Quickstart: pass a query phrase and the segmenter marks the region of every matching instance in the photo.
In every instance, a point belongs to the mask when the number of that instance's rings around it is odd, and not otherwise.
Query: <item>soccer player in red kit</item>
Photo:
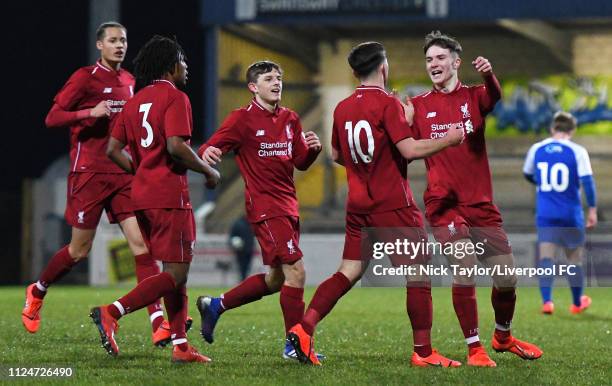
[[[245,183],[246,212],[262,251],[263,263],[269,267],[269,272],[252,275],[219,297],[202,296],[196,302],[202,316],[202,335],[207,342],[212,343],[215,325],[223,312],[260,299],[264,296],[280,292],[280,302],[285,324],[285,333],[302,318],[304,310],[303,291],[305,276],[302,253],[299,247],[299,212],[293,175],[294,169],[305,170],[313,163],[321,150],[320,140],[314,132],[303,133],[299,117],[294,111],[280,105],[282,90],[282,70],[278,64],[268,61],[261,61],[253,64],[247,69],[246,78],[249,90],[254,96],[249,105],[232,112],[213,135],[197,152],[211,165],[220,162],[222,154],[232,151],[236,152],[236,159]],[[284,355],[287,359],[297,357],[286,343]]]
[[[51,259],[36,282],[26,288],[26,303],[22,313],[22,322],[29,333],[36,333],[40,325],[40,312],[49,286],[58,281],[89,254],[102,211],[106,210],[110,222],[119,224],[135,257],[137,278],[141,280],[149,276],[159,273],[159,269],[151,257],[144,243],[132,210],[130,195],[132,176],[126,173],[109,160],[105,153],[110,127],[125,104],[133,96],[134,78],[129,72],[121,68],[127,49],[127,32],[125,27],[115,22],[106,22],[98,28],[96,45],[102,56],[94,65],[80,68],[72,76],[56,96],[45,122],[48,127],[71,127],[70,169],[65,219],[72,227],[72,236],[69,244],[58,251]],[[164,320],[160,302],[156,301],[148,309],[152,326],[154,345],[165,346],[170,340],[169,324]]]
[[[362,276],[369,263],[369,257],[361,256],[362,228],[369,227],[402,228],[403,237],[413,242],[424,242],[427,238],[421,214],[414,201],[407,177],[407,160],[425,157],[461,142],[463,138],[463,131],[457,128],[450,129],[448,136],[440,139],[415,141],[412,137],[403,106],[399,100],[385,91],[388,75],[388,64],[384,47],[379,42],[365,42],[354,47],[348,57],[348,63],[361,84],[352,95],[340,102],[335,109],[332,137],[332,156],[335,162],[346,167],[348,182],[348,197],[346,213],[346,234],[342,261],[338,271],[319,286],[301,322],[291,328],[288,337],[296,351],[301,362],[316,365],[320,364],[314,353],[313,337],[316,325],[331,311],[336,303]],[[407,295],[406,306],[413,330],[414,352],[411,359],[412,365],[422,367],[434,366],[449,367],[459,367],[460,363],[444,357],[431,347],[432,306],[430,278],[420,275],[407,276]],[[414,256],[416,264],[423,264],[428,260],[428,256]]]
[[[191,148],[189,144],[192,131],[192,117],[190,101],[186,94],[177,88],[186,86],[187,70],[184,53],[177,41],[155,35],[139,52],[134,62],[137,86],[143,87],[124,107],[123,111],[113,126],[107,150],[108,156],[126,172],[134,174],[131,197],[138,223],[146,243],[154,258],[163,262],[163,272],[141,281],[131,292],[109,305],[93,308],[90,315],[98,328],[103,346],[110,355],[117,355],[119,350],[115,340],[119,319],[124,315],[149,305],[163,296],[170,325],[173,347],[172,362],[209,362],[210,359],[200,354],[187,342],[185,324],[188,308],[187,304],[186,283],[195,241],[195,224],[188,190],[187,169],[205,174],[207,187],[214,187],[220,178],[218,172],[203,162]],[[126,144],[132,156],[122,151]]]
[[[480,256],[472,255],[461,258],[449,257],[456,265],[474,266],[478,258],[485,266],[514,267],[514,259],[510,245],[502,226],[502,220],[499,210],[493,202],[492,186],[485,141],[485,117],[493,108],[501,96],[501,89],[488,60],[480,56],[471,63],[483,79],[485,84],[474,86],[463,85],[458,78],[458,70],[461,64],[460,54],[462,49],[458,41],[435,30],[426,36],[424,48],[427,72],[433,83],[433,89],[408,101],[409,116],[413,114],[413,132],[420,138],[426,139],[443,137],[451,125],[458,125],[464,129],[466,140],[460,145],[425,159],[428,179],[428,185],[424,195],[427,219],[432,227],[436,240],[441,243],[452,243],[483,242],[485,251]],[[510,329],[516,301],[515,289],[517,278],[512,275],[493,276],[494,284],[491,297],[495,315],[496,326],[492,342],[493,349],[499,352],[509,351],[524,359],[538,359],[543,352],[535,345],[513,338]],[[454,307],[469,348],[468,365],[491,367],[496,366],[480,343],[478,333],[478,319],[474,277],[456,276],[453,283],[452,294]]]

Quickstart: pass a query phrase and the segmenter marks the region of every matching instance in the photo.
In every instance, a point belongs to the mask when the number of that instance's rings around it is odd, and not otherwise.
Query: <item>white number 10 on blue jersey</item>
[[[566,191],[569,185],[569,169],[566,164],[558,162],[549,167],[549,162],[538,162],[537,167],[540,172],[540,182],[539,187],[541,192],[549,192],[553,191],[558,192],[562,192]]]

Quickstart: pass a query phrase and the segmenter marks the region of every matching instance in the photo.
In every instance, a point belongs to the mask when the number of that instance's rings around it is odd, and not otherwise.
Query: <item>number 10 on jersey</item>
[[[549,192],[553,191],[562,193],[562,192],[566,191],[569,185],[569,168],[563,163],[554,163],[550,168],[548,162],[538,162],[537,167],[540,171],[540,191],[545,192]]]
[[[374,140],[372,130],[370,124],[365,120],[359,120],[354,127],[352,121],[345,122],[345,128],[348,132],[348,142],[352,158],[354,163],[359,163],[357,156],[366,164],[372,162],[374,150]],[[367,138],[367,155],[363,152],[360,141],[360,134],[362,130],[364,130]]]

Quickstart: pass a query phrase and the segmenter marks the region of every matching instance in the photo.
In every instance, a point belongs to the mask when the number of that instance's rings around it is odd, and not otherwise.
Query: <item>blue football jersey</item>
[[[540,227],[584,227],[584,217],[581,203],[580,186],[580,178],[586,176],[593,175],[588,153],[585,148],[569,140],[556,140],[552,138],[548,138],[533,145],[528,151],[523,168],[524,173],[533,176],[537,186],[536,213],[536,225]]]

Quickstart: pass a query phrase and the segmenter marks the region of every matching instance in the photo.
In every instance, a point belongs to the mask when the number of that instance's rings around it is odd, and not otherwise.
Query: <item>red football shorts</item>
[[[284,264],[292,264],[301,259],[303,254],[299,247],[300,225],[298,217],[290,216],[280,216],[267,219],[267,220],[251,224],[256,237],[259,243],[262,253],[263,263],[271,267],[278,267]]]
[[[452,205],[442,200],[437,200],[426,204],[426,216],[429,223],[432,228],[435,239],[442,244],[462,239],[471,239],[473,243],[484,243],[484,253],[479,258],[502,255],[511,254],[512,250],[506,234],[502,226],[503,221],[498,208],[492,202],[488,202],[471,205]]]
[[[350,260],[368,260],[372,257],[373,245],[370,238],[374,238],[377,242],[394,242],[398,239],[407,240],[412,243],[420,243],[427,242],[427,234],[424,228],[422,214],[415,204],[411,206],[378,213],[362,214],[346,212],[346,229],[343,259]],[[410,256],[405,255],[397,256],[389,256],[393,265],[408,265],[418,263],[422,264],[429,260],[429,255],[425,252]],[[365,234],[362,228],[382,228],[368,233],[368,240],[361,240]]]
[[[144,240],[153,258],[164,262],[183,263],[188,263],[192,261],[195,241],[195,221],[192,209],[159,209],[147,209],[134,211]]]
[[[67,223],[73,227],[81,229],[95,229],[99,222],[103,210],[105,210],[110,223],[118,223],[134,215],[131,203],[131,186],[132,176],[128,174],[98,173],[79,173],[71,172],[68,177],[67,198],[65,217]]]

